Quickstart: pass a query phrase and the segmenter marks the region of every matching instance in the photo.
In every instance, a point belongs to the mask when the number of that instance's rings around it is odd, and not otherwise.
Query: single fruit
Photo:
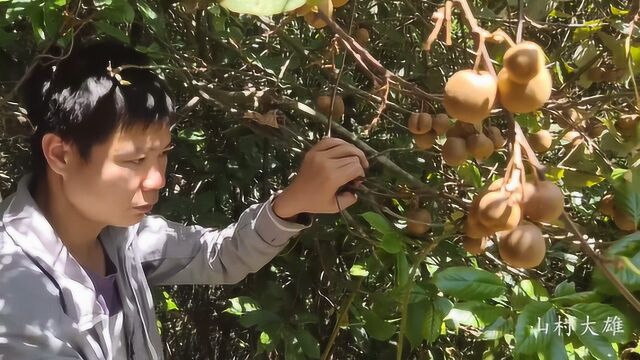
[[[524,215],[530,219],[537,222],[543,222],[548,223],[557,219],[562,213],[564,209],[564,198],[561,189],[551,181],[540,181],[535,185],[533,193],[529,195],[525,189],[525,198],[522,206],[524,211]]]
[[[369,43],[370,37],[369,31],[365,28],[360,28],[354,33],[354,38],[361,46],[365,46]]]
[[[510,78],[517,83],[525,84],[536,76],[544,69],[545,63],[545,56],[543,50],[536,43],[529,41],[524,41],[508,49],[504,56],[504,67],[509,73]]]
[[[487,237],[478,238],[474,238],[467,236],[463,236],[463,247],[465,250],[473,255],[479,255],[485,252],[487,245]]]
[[[437,135],[433,130],[431,130],[425,134],[415,135],[413,137],[414,141],[416,145],[419,149],[426,150],[431,148],[435,142]]]
[[[588,123],[587,128],[587,133],[590,138],[598,138],[604,131],[606,127],[599,121],[597,120],[593,120]]]
[[[483,237],[488,236],[494,233],[493,231],[481,223],[476,217],[476,215],[470,213],[465,222],[464,227],[464,232],[466,236],[475,238],[479,238]]]
[[[551,95],[552,85],[552,80],[550,72],[546,69],[541,70],[535,77],[525,84],[521,84],[516,82],[511,79],[507,71],[503,68],[498,75],[498,86],[499,100],[503,107],[509,111],[516,113],[525,113],[535,111],[544,105]]]
[[[544,259],[546,251],[546,243],[542,233],[537,226],[529,224],[522,224],[512,231],[502,235],[499,240],[498,245],[499,252],[502,260],[513,267],[520,268],[532,268],[538,266]]]
[[[582,135],[579,132],[575,131],[569,131],[563,136],[563,140],[567,141],[570,145],[572,148],[577,146],[581,144],[583,141]]]
[[[322,12],[324,14],[328,17],[331,17],[333,13],[333,4],[331,0],[319,0],[317,5],[312,7],[312,10],[304,15],[305,21],[310,25],[315,28],[322,28],[326,26],[326,23],[318,16],[318,12]]]
[[[467,157],[467,151],[465,141],[464,139],[455,137],[449,137],[445,142],[442,148],[442,154],[443,160],[447,165],[452,166],[456,166],[460,165],[466,161]]]
[[[469,153],[478,160],[485,160],[493,154],[494,150],[494,143],[488,137],[481,133],[480,133],[469,136],[466,140],[466,146]]]
[[[573,108],[567,108],[562,111],[562,116],[556,118],[556,121],[560,127],[565,128],[569,127],[573,127],[580,124],[584,121],[584,116],[577,110]]]
[[[454,75],[449,78],[445,86],[443,104],[448,115],[461,121],[473,124],[480,124],[483,120],[489,116],[496,100],[497,88],[496,80],[486,71],[481,71],[477,72],[469,69],[456,72]]]
[[[629,116],[622,116],[616,121],[614,125],[620,134],[626,137],[635,136],[638,123],[638,116],[634,115]]]
[[[637,228],[636,224],[631,216],[624,212],[614,208],[614,212],[612,217],[614,222],[618,228],[624,231],[635,231]]]
[[[506,144],[506,140],[502,135],[500,129],[495,126],[490,126],[487,132],[487,136],[490,138],[493,143],[495,151],[496,150],[502,148]]]
[[[338,8],[343,6],[347,4],[350,1],[348,0],[332,0],[333,6],[334,8]]]
[[[497,231],[511,230],[517,227],[521,219],[522,212],[518,203],[512,203],[509,192],[497,191],[493,191],[486,194],[481,198],[478,207],[478,218],[481,223],[492,230]]]
[[[438,134],[436,135],[441,135],[447,132],[451,126],[450,123],[448,114],[440,113],[432,117],[432,129]]]
[[[527,139],[530,145],[535,152],[539,153],[543,153],[547,152],[550,148],[553,140],[551,134],[546,130],[542,129],[535,133],[529,135]]]
[[[413,113],[409,117],[407,126],[410,132],[417,135],[421,134],[425,134],[431,130],[432,119],[430,115],[426,113]]]
[[[613,195],[609,194],[606,194],[601,200],[598,206],[598,210],[604,215],[611,217],[613,217],[615,210],[614,199]]]
[[[585,73],[586,77],[589,81],[596,82],[602,82],[604,78],[606,72],[603,68],[599,68],[593,67],[595,68],[591,68]]]
[[[473,125],[459,121],[456,121],[446,132],[446,138],[452,137],[465,138],[476,133],[475,127]]]
[[[321,95],[316,100],[316,106],[317,110],[328,118],[331,114],[332,119],[335,121],[340,121],[344,113],[345,108],[343,100],[340,95],[336,95],[333,106],[333,111],[331,111],[331,96],[325,95]]]
[[[424,209],[416,209],[408,212],[406,216],[407,220],[407,224],[406,228],[408,233],[413,236],[421,236],[425,234],[429,229],[432,222],[431,214],[428,210]]]
[[[312,5],[309,5],[308,3],[294,10],[296,15],[299,16],[304,16],[312,10]]]

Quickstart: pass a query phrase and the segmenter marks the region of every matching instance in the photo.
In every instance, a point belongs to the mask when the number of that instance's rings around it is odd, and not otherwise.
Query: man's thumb
[[[357,194],[353,193],[349,191],[345,191],[338,194],[337,194],[336,198],[337,206],[339,210],[343,210],[349,207],[357,202],[358,198]]]

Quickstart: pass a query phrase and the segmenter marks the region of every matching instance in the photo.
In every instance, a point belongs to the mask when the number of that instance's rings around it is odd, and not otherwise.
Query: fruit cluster
[[[531,268],[540,264],[544,258],[546,251],[546,243],[540,229],[534,223],[542,222],[547,223],[554,221],[562,214],[564,206],[563,194],[558,186],[549,181],[526,182],[522,183],[518,181],[506,183],[504,179],[499,179],[474,198],[464,227],[465,237],[463,241],[464,248],[471,253],[476,255],[484,252],[489,236],[497,235],[499,252],[502,259],[511,266],[523,268]]]

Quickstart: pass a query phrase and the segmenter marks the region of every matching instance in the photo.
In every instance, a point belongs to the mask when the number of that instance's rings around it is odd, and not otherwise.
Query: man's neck
[[[38,181],[34,189],[33,198],[56,233],[72,255],[82,266],[100,274],[104,274],[104,255],[98,236],[104,226],[82,215],[69,201],[64,192],[60,179],[52,179],[50,175],[49,178]]]

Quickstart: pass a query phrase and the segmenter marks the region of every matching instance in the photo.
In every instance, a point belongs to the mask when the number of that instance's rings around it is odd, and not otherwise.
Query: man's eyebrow
[[[167,151],[173,149],[175,145],[173,142],[171,142],[166,145],[166,146],[162,148],[163,151]],[[160,150],[159,149],[159,147],[153,146],[149,148],[149,150],[154,151]]]

